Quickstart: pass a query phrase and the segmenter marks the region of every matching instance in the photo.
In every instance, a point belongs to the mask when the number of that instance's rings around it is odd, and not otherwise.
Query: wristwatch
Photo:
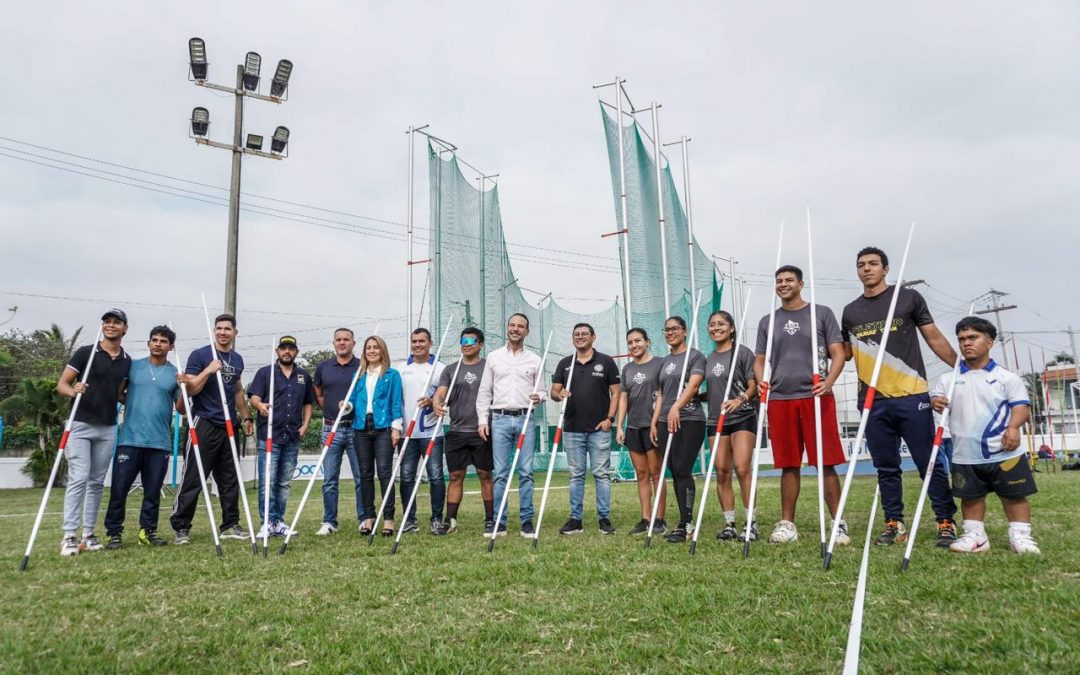
[[[609,416],[607,419],[610,423],[614,424],[616,420],[617,419],[613,416]]]

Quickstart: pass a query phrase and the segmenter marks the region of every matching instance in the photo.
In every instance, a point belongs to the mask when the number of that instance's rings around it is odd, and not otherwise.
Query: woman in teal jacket
[[[355,412],[354,441],[360,464],[360,488],[363,501],[365,518],[361,526],[360,534],[370,534],[375,526],[374,475],[377,469],[382,492],[386,500],[382,536],[392,536],[394,532],[394,487],[390,481],[393,459],[393,450],[400,440],[402,432],[402,384],[399,372],[390,367],[390,359],[386,343],[380,336],[370,336],[365,341],[360,360],[360,377],[355,388],[351,403]]]

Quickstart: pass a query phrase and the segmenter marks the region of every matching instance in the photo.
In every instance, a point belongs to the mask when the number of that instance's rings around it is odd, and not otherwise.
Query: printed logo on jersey
[[[675,371],[677,366],[673,361],[666,366],[665,371],[666,374],[671,374]]]
[[[236,370],[234,366],[227,362],[219,360],[221,362],[222,366],[219,372],[221,373],[224,384],[231,384],[234,380],[236,376]]]
[[[783,328],[784,331],[793,336],[799,331],[800,327],[799,323],[789,319],[786,323]]]
[[[601,364],[595,364],[593,368],[594,372],[599,373],[603,372],[603,365]]]
[[[471,386],[477,382],[478,378],[473,372],[466,372],[463,379],[466,384]]]
[[[646,381],[647,377],[643,372],[639,372],[634,375],[632,380],[634,384],[639,385]]]
[[[719,377],[723,375],[726,369],[724,364],[716,363],[712,370],[712,376]]]

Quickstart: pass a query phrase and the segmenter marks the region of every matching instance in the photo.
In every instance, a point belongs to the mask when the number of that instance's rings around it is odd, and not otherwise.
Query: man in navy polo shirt
[[[296,535],[284,523],[285,510],[302,438],[308,429],[315,400],[312,378],[308,372],[294,363],[299,352],[296,338],[287,335],[281,337],[276,351],[278,363],[259,368],[248,389],[251,404],[258,412],[257,423],[258,453],[258,506],[263,528],[270,527],[270,536]],[[273,368],[273,421],[270,469],[270,514],[264,514],[266,462],[266,440],[272,366]]]
[[[567,400],[564,419],[565,429],[565,447],[570,475],[570,518],[558,532],[565,535],[582,533],[582,527],[586,463],[591,464],[596,490],[596,504],[601,534],[615,534],[610,518],[611,491],[610,478],[611,431],[618,405],[620,377],[618,368],[611,356],[594,351],[595,334],[592,326],[586,323],[578,323],[573,328],[572,337],[576,353],[562,359],[557,366],[552,379],[551,399],[557,401]],[[572,363],[573,377],[569,378]]]
[[[103,546],[93,533],[103,493],[103,487],[116,439],[117,405],[128,377],[132,361],[120,344],[128,328],[126,313],[113,307],[102,316],[102,340],[95,349],[89,344],[75,351],[59,380],[56,389],[61,395],[71,398],[83,394],[72,424],[65,454],[68,464],[68,474],[64,500],[63,538],[60,552],[63,557],[77,555],[81,550],[94,551],[101,550]],[[86,382],[77,381],[88,366],[90,371]],[[80,525],[82,529],[81,543],[77,538]]]
[[[338,328],[334,333],[333,342],[335,357],[318,364],[314,374],[314,392],[323,415],[323,422],[321,443],[325,443],[341,406],[345,401],[346,395],[361,362],[353,353],[356,344],[353,331],[347,328]],[[342,414],[340,423],[325,458],[323,468],[323,519],[317,535],[326,536],[338,530],[338,519],[339,476],[343,455],[347,455],[354,480],[357,520],[361,522],[365,519],[360,487],[360,467],[354,444],[354,412],[349,408]]]
[[[219,487],[221,508],[221,538],[248,539],[250,535],[239,524],[239,492],[241,485],[233,463],[224,412],[228,408],[234,427],[238,419],[243,419],[243,434],[250,436],[253,432],[253,425],[241,382],[244,365],[243,357],[232,349],[237,333],[235,319],[231,314],[222,314],[215,318],[213,333],[218,359],[214,360],[211,345],[194,350],[188,358],[183,379],[187,386],[200,445],[202,465],[208,476],[212,474]],[[176,534],[175,545],[190,544],[190,529],[201,491],[193,447],[189,444],[184,464],[181,487],[175,499],[170,523]],[[223,403],[215,375],[221,372],[227,400]]]

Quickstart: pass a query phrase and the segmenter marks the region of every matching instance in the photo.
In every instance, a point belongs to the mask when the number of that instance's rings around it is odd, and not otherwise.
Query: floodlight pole
[[[415,132],[424,130],[430,125],[424,125],[419,127],[409,126],[406,132],[408,139],[408,171],[407,212],[406,216],[407,226],[407,282],[406,286],[407,302],[407,309],[405,338],[407,342],[406,351],[408,350],[411,333],[419,321],[414,322],[413,317],[414,283],[413,266],[422,262],[431,262],[414,260],[414,214],[415,154],[414,150]]]

